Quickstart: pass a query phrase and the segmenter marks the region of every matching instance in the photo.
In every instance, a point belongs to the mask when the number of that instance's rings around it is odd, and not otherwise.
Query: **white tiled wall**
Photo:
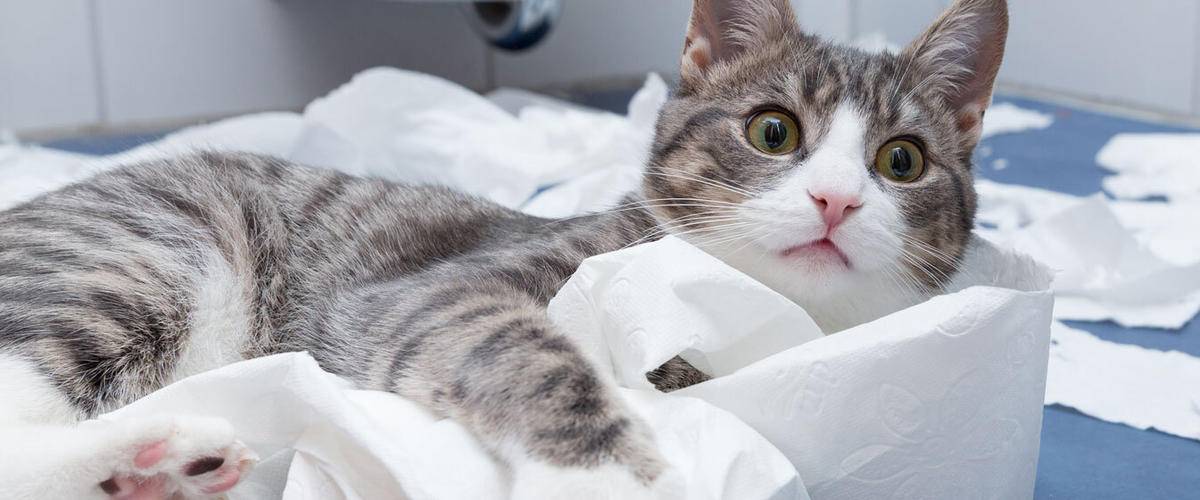
[[[485,46],[468,27],[458,5],[349,0],[0,0],[0,129],[34,132],[98,126],[116,128],[158,125],[261,110],[296,109],[349,79],[355,72],[377,65],[401,66],[440,75],[478,89],[486,86]]]
[[[517,54],[497,53],[495,69],[496,84],[506,86],[538,86],[643,74],[650,71],[673,73],[677,71],[683,40],[691,8],[691,2],[672,0],[565,0],[561,20],[545,41],[527,52]]]
[[[1102,100],[1183,114],[1200,113],[1195,100],[1197,87],[1197,24],[1200,19],[1200,5],[1194,0],[1011,0],[1012,26],[1003,77],[1006,81]]]
[[[96,86],[96,62],[92,48],[90,0],[58,0],[52,1],[0,0],[0,128],[62,127],[95,122],[99,120],[99,98]]]
[[[393,65],[434,73],[476,88],[484,87],[484,44],[473,35],[457,7],[425,3],[403,4],[349,0],[97,0],[99,37],[103,61],[102,88],[107,107],[107,119],[113,123],[150,122],[189,116],[214,116],[254,110],[295,108],[332,89],[358,71],[376,65]]]
[[[652,71],[668,74],[676,74],[692,3],[685,0],[564,0],[563,17],[548,39],[528,52],[517,54],[497,53],[495,68],[496,84],[512,86],[542,86],[558,83],[570,83],[596,79],[636,76]],[[797,11],[797,15],[814,32],[830,38],[847,38],[852,33],[850,3],[843,1],[820,1],[791,0]]]
[[[929,23],[939,15],[950,2],[946,0],[858,0],[851,3],[854,17],[853,26],[855,36],[877,33],[885,34],[889,40],[899,45],[903,45],[921,34]],[[811,0],[801,0],[807,3],[815,3]]]
[[[1007,55],[1000,77],[1002,84],[1146,110],[1200,118],[1200,3],[1195,0],[1009,0],[1011,21]],[[919,34],[951,0],[848,0],[838,3],[850,6],[852,21],[850,39],[872,33],[883,33],[894,43],[903,45]],[[813,8],[828,4],[829,0],[792,0]]]
[[[359,70],[376,65],[393,65],[435,73],[480,90],[491,85],[542,87],[553,84],[636,77],[648,71],[676,72],[690,0],[564,0],[563,16],[548,41],[524,54],[491,53],[467,27],[459,5],[448,2],[404,2],[369,0],[0,0],[0,127],[28,131],[92,126],[119,127],[182,121],[268,109],[295,109],[344,81]],[[1200,118],[1200,4],[1194,0],[1011,0],[1012,28],[1002,83],[1137,108]],[[895,44],[904,44],[919,33],[951,0],[791,0],[805,29],[842,41],[882,32]]]

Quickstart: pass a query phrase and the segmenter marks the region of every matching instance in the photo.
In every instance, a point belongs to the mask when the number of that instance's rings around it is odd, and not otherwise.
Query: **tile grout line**
[[[108,100],[102,55],[99,16],[98,11],[97,0],[88,0],[88,12],[90,27],[91,51],[95,82],[94,89],[96,93],[98,125],[102,126],[108,124],[110,111],[108,105]]]
[[[1193,65],[1192,96],[1191,109],[1193,117],[1200,117],[1200,64],[1197,60],[1200,55],[1200,6],[1197,6],[1194,18],[1194,38],[1193,53],[1190,59]]]

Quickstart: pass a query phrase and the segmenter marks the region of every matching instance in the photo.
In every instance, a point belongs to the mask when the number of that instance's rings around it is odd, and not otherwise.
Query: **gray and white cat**
[[[0,213],[0,473],[5,498],[205,498],[221,495],[252,469],[253,458],[224,421],[183,416],[103,422],[91,420],[185,376],[244,359],[287,351],[309,351],[324,368],[368,388],[395,392],[463,425],[513,471],[514,498],[651,498],[663,494],[670,476],[649,431],[546,317],[545,305],[584,258],[671,233],[680,235],[809,308],[828,332],[842,329],[851,318],[876,317],[931,297],[958,269],[973,223],[975,202],[970,161],[1004,50],[1008,16],[1005,0],[959,0],[920,38],[900,54],[872,54],[828,44],[799,30],[787,0],[696,0],[683,55],[680,88],[662,112],[643,187],[616,210],[560,221],[533,218],[448,189],[400,185],[295,166],[261,156],[208,153],[121,168]],[[707,377],[678,358],[647,376],[664,391],[701,381]]]

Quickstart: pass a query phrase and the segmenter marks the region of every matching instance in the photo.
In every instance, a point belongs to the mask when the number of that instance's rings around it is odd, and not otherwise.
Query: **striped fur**
[[[859,130],[834,121],[863,117],[860,141],[872,148],[897,134],[923,137],[935,170],[921,183],[900,187],[871,176],[870,183],[898,210],[905,235],[923,244],[909,249],[922,260],[893,263],[929,294],[937,291],[936,276],[954,273],[975,215],[969,158],[977,140],[978,95],[963,96],[954,89],[990,94],[993,57],[949,72],[925,65],[961,63],[944,44],[997,43],[993,38],[966,39],[959,35],[1002,22],[1003,0],[963,0],[905,55],[869,54],[828,44],[800,32],[785,0],[749,0],[743,8],[724,0],[698,0],[685,52],[681,86],[662,114],[643,192],[631,194],[620,210],[557,221],[530,217],[448,189],[399,185],[306,168],[255,155],[206,153],[121,168],[0,213],[0,354],[35,368],[84,419],[120,407],[182,377],[232,361],[283,352],[308,350],[324,368],[368,388],[395,392],[465,425],[498,455],[514,464],[528,459],[555,467],[594,470],[616,464],[649,485],[665,471],[647,430],[546,317],[545,306],[583,259],[688,227],[705,205],[746,205],[800,169],[836,130]],[[747,116],[766,104],[786,109],[799,119],[804,134],[801,149],[786,162],[754,153],[741,130]],[[664,391],[702,382],[706,376],[677,358],[648,376]],[[851,305],[861,297],[842,295],[838,300]]]
[[[234,278],[224,286],[247,306],[236,351],[214,357],[239,359],[306,349],[327,369],[369,388],[393,391],[458,420],[479,433],[519,442],[534,456],[562,466],[597,465],[636,454],[638,425],[609,393],[577,351],[548,322],[543,307],[584,258],[618,248],[642,236],[655,223],[644,214],[587,217],[561,223],[524,216],[443,188],[403,186],[298,167],[259,156],[210,153],[120,169],[0,214],[0,352],[19,351],[36,363],[85,417],[118,408],[178,378],[177,369],[192,336],[213,334],[197,327],[199,294],[213,272]],[[644,449],[643,477],[652,478],[660,467]]]

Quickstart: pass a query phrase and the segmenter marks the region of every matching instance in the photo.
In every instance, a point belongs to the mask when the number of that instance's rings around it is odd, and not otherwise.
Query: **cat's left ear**
[[[959,129],[971,136],[973,144],[980,139],[983,114],[991,101],[994,83],[1004,55],[1008,26],[1007,0],[957,0],[927,31],[905,50],[904,55],[921,69],[917,83],[941,95],[956,113]]]

